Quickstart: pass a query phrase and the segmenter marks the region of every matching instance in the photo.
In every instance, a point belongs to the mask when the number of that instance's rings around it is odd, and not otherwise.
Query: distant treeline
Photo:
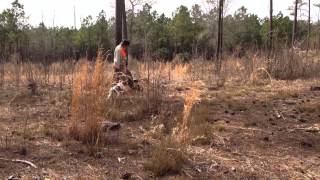
[[[45,23],[40,23],[38,27],[34,27],[29,24],[25,14],[23,5],[16,0],[12,3],[12,7],[3,11],[0,15],[0,59],[10,59],[11,54],[18,54],[22,60],[36,60],[77,59],[81,57],[86,57],[89,59],[95,59],[97,48],[103,48],[106,50],[112,50],[115,46],[115,18],[107,19],[104,11],[100,12],[94,22],[92,15],[83,19],[81,25],[80,29],[61,27],[48,27]],[[127,11],[129,39],[133,42],[129,53],[136,58],[140,58],[146,54],[155,59],[170,60],[177,55],[183,59],[189,59],[193,57],[203,57],[209,59],[213,58],[216,50],[217,30],[217,20],[218,16],[216,8],[212,8],[208,13],[204,12],[199,5],[194,5],[191,10],[184,6],[180,6],[173,14],[173,18],[168,18],[163,14],[159,15],[156,11],[151,11],[152,7],[146,3],[142,9],[137,12]],[[234,54],[247,50],[265,50],[267,47],[269,28],[269,18],[261,19],[256,15],[248,13],[246,7],[241,7],[232,15],[227,15],[224,19],[224,25],[223,48],[226,53]],[[289,17],[279,13],[274,18],[274,45],[275,49],[286,47],[290,47],[292,30],[292,22]],[[308,22],[301,19],[298,23],[298,31],[296,37],[300,48],[305,48],[308,31]],[[311,48],[316,48],[320,47],[319,23],[312,23]]]

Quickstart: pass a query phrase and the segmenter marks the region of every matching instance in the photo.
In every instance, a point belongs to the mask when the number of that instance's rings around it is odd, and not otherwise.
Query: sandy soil
[[[199,87],[202,93],[201,99],[193,108],[194,118],[207,123],[212,127],[212,138],[209,143],[188,145],[188,160],[181,173],[168,175],[159,179],[320,179],[320,110],[303,108],[320,102],[320,92],[310,92],[310,82],[298,82],[276,82],[271,86],[241,86],[234,84],[218,89],[207,86]],[[0,92],[0,129],[1,143],[0,158],[28,160],[38,166],[37,170],[25,164],[0,160],[0,179],[16,178],[28,179],[119,179],[131,176],[131,179],[157,179],[151,172],[144,170],[144,164],[148,159],[157,141],[146,135],[155,127],[166,122],[152,118],[130,122],[121,122],[121,129],[114,131],[108,131],[104,140],[104,145],[100,152],[93,156],[88,155],[86,146],[69,138],[66,131],[70,114],[70,103],[71,93],[69,89],[61,89],[54,87],[41,87],[38,95],[30,97],[28,89],[5,86]],[[183,107],[183,101],[180,97],[190,89],[178,88],[173,91],[178,96],[167,101],[168,105],[179,106]],[[279,95],[278,91],[283,87],[295,89],[296,93]],[[171,127],[178,123],[174,118],[166,118]]]

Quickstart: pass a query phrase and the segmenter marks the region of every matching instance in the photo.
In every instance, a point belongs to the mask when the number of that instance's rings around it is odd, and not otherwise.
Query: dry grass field
[[[320,91],[311,91],[310,86],[320,86],[318,74],[301,79],[288,81],[276,80],[268,75],[261,60],[257,58],[251,61],[236,59],[226,61],[219,76],[215,74],[212,62],[195,60],[187,64],[150,62],[134,62],[129,65],[143,87],[143,91],[131,91],[112,101],[107,101],[106,97],[112,82],[112,66],[98,58],[95,63],[84,60],[77,62],[67,61],[53,64],[47,67],[37,63],[4,64],[0,73],[0,179],[157,179],[320,179]],[[32,162],[36,168],[25,163],[8,161],[17,159]],[[120,126],[107,127],[109,121],[119,123]]]

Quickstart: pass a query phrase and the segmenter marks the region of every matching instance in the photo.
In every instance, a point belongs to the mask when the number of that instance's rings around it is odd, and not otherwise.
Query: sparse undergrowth
[[[51,125],[45,124],[43,127],[43,133],[44,135],[60,142],[64,140],[66,135],[67,135],[66,132],[62,131],[65,130],[60,128],[61,127],[55,127]]]
[[[294,164],[300,154],[306,155],[302,166],[304,172],[309,172],[317,178],[318,166],[309,162],[313,161],[319,151],[318,128],[317,120],[320,114],[320,109],[317,92],[311,92],[306,88],[300,92],[301,87],[310,87],[307,83],[297,87],[292,82],[274,81],[272,85],[254,87],[246,85],[239,85],[227,80],[225,87],[213,88],[207,84],[192,87],[189,77],[177,70],[177,74],[166,69],[160,73],[162,77],[156,77],[152,71],[148,90],[145,76],[141,77],[144,83],[144,92],[121,96],[115,104],[105,103],[105,94],[109,89],[109,74],[96,67],[94,63],[81,61],[76,64],[73,74],[66,77],[72,79],[72,92],[72,102],[70,102],[70,85],[58,90],[69,93],[56,93],[59,88],[47,90],[45,86],[39,86],[39,92],[36,96],[20,95],[21,91],[17,93],[0,94],[0,108],[7,107],[4,103],[10,102],[11,113],[7,114],[0,111],[0,119],[4,121],[0,126],[4,132],[0,142],[1,155],[14,157],[17,153],[22,155],[26,160],[30,160],[45,169],[52,169],[52,173],[47,177],[57,174],[57,180],[65,175],[76,177],[87,175],[88,179],[92,178],[99,179],[126,177],[122,175],[124,169],[128,171],[125,175],[133,174],[131,178],[140,176],[144,179],[150,178],[150,171],[156,176],[177,179],[200,178],[205,179],[238,178],[248,178],[281,177],[278,167],[274,166],[273,162],[280,162],[281,165]],[[121,127],[114,131],[100,132],[101,128],[100,124],[103,120],[121,122]],[[187,140],[181,144],[173,134],[170,138],[162,138],[175,133],[181,123],[185,123]],[[304,179],[306,173],[297,172],[293,169],[283,170],[284,179],[297,179],[296,175]],[[12,131],[13,128],[21,128],[25,116],[31,116],[30,122],[34,126],[28,126],[26,133]],[[256,168],[255,173],[247,172],[248,166],[242,159],[247,158]],[[21,165],[15,166],[11,165],[3,171],[11,173],[11,169],[21,169]],[[275,118],[274,107],[287,120]],[[200,89],[200,99],[191,97],[194,91]],[[53,164],[59,160],[63,165],[63,169]],[[112,72],[111,65],[106,65],[103,69]],[[74,171],[76,165],[86,171]],[[269,152],[277,154],[274,156],[268,156]],[[183,101],[189,95],[189,101]],[[66,124],[66,120],[70,120],[70,125]],[[68,107],[71,107],[70,118]],[[200,72],[197,68],[192,72]],[[75,127],[74,133],[70,127]],[[12,128],[7,130],[3,126]],[[255,154],[246,155],[254,151]],[[290,157],[283,159],[283,155]],[[72,136],[76,141],[67,136]],[[67,125],[70,131],[68,135]],[[50,95],[45,92],[50,91]],[[185,67],[181,66],[182,71]]]
[[[213,132],[214,130],[209,122],[210,118],[210,115],[208,111],[208,107],[204,106],[200,107],[202,108],[197,108],[197,110],[195,110],[190,118],[190,120],[188,126],[188,127],[190,134],[191,143],[195,145],[207,145],[211,143],[213,136]]]
[[[283,100],[291,98],[298,98],[299,96],[298,92],[295,90],[287,89],[289,90],[282,90],[277,92],[272,98],[275,100]]]
[[[309,103],[303,104],[298,106],[298,110],[301,112],[312,113],[320,113],[320,103],[318,102],[316,103]]]
[[[150,171],[156,176],[163,176],[169,174],[173,174],[180,173],[182,170],[184,165],[187,161],[187,155],[186,151],[185,146],[174,140],[170,137],[167,137],[162,140],[160,144],[155,147],[151,153],[151,156],[149,160],[145,163],[144,168],[149,171]]]

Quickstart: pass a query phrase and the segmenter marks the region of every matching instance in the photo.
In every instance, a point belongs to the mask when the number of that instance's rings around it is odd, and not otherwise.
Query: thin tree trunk
[[[269,26],[269,32],[268,49],[268,53],[266,63],[268,72],[271,72],[272,68],[272,62],[271,58],[273,53],[273,0],[270,0],[270,7],[269,11],[270,9],[269,16],[270,16],[269,19],[270,19]]]
[[[220,58],[222,58],[223,48],[223,33],[224,25],[223,27],[224,18],[223,20],[224,14],[224,0],[220,0],[222,1],[221,6],[221,14],[220,29]]]
[[[298,0],[295,0],[294,15],[294,19],[292,32],[292,36],[291,53],[291,61],[289,63],[289,68],[288,66],[289,70],[287,79],[288,78],[295,78],[293,77],[294,75],[294,65],[295,63],[294,54],[295,40],[295,36],[297,31],[297,21],[298,5]]]
[[[268,57],[270,58],[271,55],[273,50],[273,0],[270,0],[270,18],[269,33],[269,48],[268,46],[269,50],[268,48],[269,52]]]
[[[221,31],[220,26],[221,17],[220,14],[220,2],[221,0],[219,1],[219,5],[218,12],[219,10],[218,15],[218,28],[217,39],[218,37],[217,42],[216,57],[217,61],[219,60],[220,56],[219,52],[220,54],[220,29]]]
[[[218,33],[217,37],[218,35],[217,48],[216,57],[218,61],[221,59],[222,49],[222,34],[223,28],[222,30],[223,18],[222,14],[223,10],[223,0],[219,0],[218,18]]]
[[[293,29],[292,32],[292,49],[294,48],[295,42],[295,37],[297,30],[297,18],[298,4],[298,0],[295,0],[294,15]]]
[[[129,31],[129,37],[132,41],[133,37],[133,27],[134,21],[133,23],[134,19],[135,5],[134,3],[130,1],[131,5],[131,9],[132,13],[130,18]]]
[[[311,27],[311,0],[309,0],[309,4],[308,17],[308,31],[307,46],[307,56],[310,48],[310,41]]]
[[[216,61],[217,61],[216,64],[217,65],[216,69],[218,73],[220,72],[221,68],[222,55],[223,51],[222,49],[223,43],[223,6],[224,0],[219,0],[218,21],[218,39],[217,44]]]
[[[124,1],[122,0],[116,0],[116,30],[115,34],[116,34],[115,40],[116,46],[122,41],[122,5],[121,1]]]

